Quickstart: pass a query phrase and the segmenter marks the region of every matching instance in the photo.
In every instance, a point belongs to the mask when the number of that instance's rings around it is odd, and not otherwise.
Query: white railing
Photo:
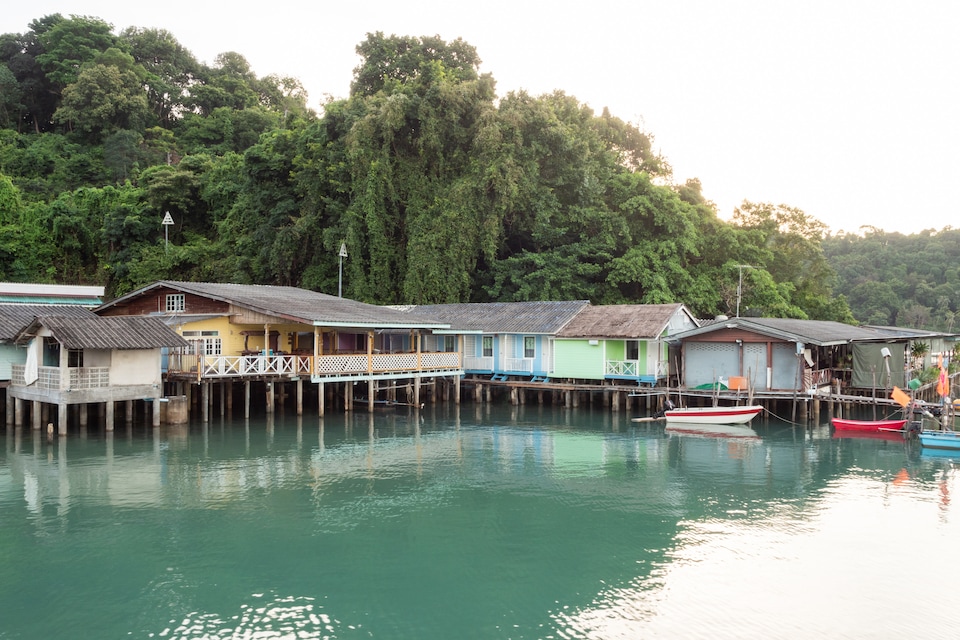
[[[504,371],[511,372],[523,372],[532,374],[534,359],[518,358],[504,358]]]
[[[627,376],[634,377],[638,375],[639,364],[638,361],[620,361],[608,360],[605,364],[605,375]]]
[[[54,390],[78,390],[102,388],[110,387],[109,368],[105,367],[76,367],[65,369],[44,366],[38,368],[38,378],[35,384],[37,389]],[[11,383],[16,386],[25,386],[25,365],[15,363],[12,367]]]
[[[292,376],[305,375],[332,376],[344,374],[384,373],[444,369],[458,369],[460,365],[459,353],[454,352],[425,352],[420,354],[414,353],[340,354],[319,356],[291,355],[208,356],[184,355],[171,355],[168,361],[168,372],[190,373],[201,378],[219,377]]]
[[[494,367],[494,358],[491,356],[487,357],[465,356],[464,359],[464,368],[467,370],[493,371]]]

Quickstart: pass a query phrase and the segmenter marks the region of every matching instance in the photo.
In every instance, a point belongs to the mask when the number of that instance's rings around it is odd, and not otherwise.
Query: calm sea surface
[[[0,639],[165,638],[595,639],[674,638],[960,638],[960,457],[933,455],[902,439],[833,438],[828,424],[799,428],[766,416],[733,437],[675,432],[660,423],[632,423],[630,413],[551,407],[488,407],[430,406],[418,416],[405,410],[337,415],[223,420],[176,429],[120,426],[112,436],[94,428],[48,442],[45,434],[3,427],[0,454]]]

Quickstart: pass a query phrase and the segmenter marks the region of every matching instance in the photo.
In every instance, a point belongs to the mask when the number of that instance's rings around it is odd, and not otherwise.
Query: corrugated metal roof
[[[185,347],[189,344],[158,317],[144,316],[129,316],[101,317],[94,315],[86,318],[58,316],[39,316],[19,333],[17,342],[25,342],[32,338],[40,326],[49,330],[55,339],[67,349],[105,349],[120,350],[153,349],[163,347]]]
[[[737,328],[787,340],[798,341],[818,345],[842,344],[854,341],[863,341],[876,340],[891,337],[872,329],[831,321],[807,320],[783,318],[749,318],[741,317],[717,321],[702,327],[678,334],[673,338],[686,339],[726,328]]]
[[[556,334],[582,310],[589,305],[589,301],[537,301],[533,302],[475,303],[461,303],[430,305],[420,305],[409,309],[409,314],[448,323],[454,329],[492,333]]]
[[[418,318],[414,319],[408,314],[392,308],[368,304],[348,299],[294,287],[224,283],[199,283],[176,281],[160,281],[103,305],[100,309],[105,309],[154,289],[164,287],[221,301],[258,312],[305,324],[386,328],[445,328],[444,324]]]
[[[43,315],[56,315],[75,318],[81,318],[98,317],[92,311],[84,307],[72,305],[52,305],[48,304],[24,305],[0,304],[0,341],[13,341],[24,328],[33,322],[36,317]]]
[[[592,338],[655,339],[665,331],[672,317],[683,305],[676,304],[617,305],[588,306],[579,312],[557,335],[562,338]]]

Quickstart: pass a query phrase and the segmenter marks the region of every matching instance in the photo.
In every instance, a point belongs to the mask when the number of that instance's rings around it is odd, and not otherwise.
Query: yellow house
[[[447,324],[414,317],[401,311],[293,287],[258,285],[159,281],[96,308],[98,315],[148,315],[160,317],[190,344],[189,348],[169,351],[166,367],[168,381],[206,383],[215,380],[298,381],[307,378],[318,384],[412,378],[418,386],[422,378],[453,376],[458,382],[463,373],[457,341]]]

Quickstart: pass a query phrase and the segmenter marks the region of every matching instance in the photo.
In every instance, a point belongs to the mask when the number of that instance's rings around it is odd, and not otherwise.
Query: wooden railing
[[[424,352],[420,353],[333,354],[321,356],[289,355],[208,356],[191,354],[171,354],[168,361],[168,373],[189,373],[200,378],[250,377],[265,376],[307,376],[332,377],[344,375],[353,375],[395,373],[414,373],[427,370],[460,370],[460,355],[455,352]]]
[[[608,360],[605,364],[605,375],[618,376],[626,376],[635,377],[638,375],[639,363],[638,361],[626,361]]]

